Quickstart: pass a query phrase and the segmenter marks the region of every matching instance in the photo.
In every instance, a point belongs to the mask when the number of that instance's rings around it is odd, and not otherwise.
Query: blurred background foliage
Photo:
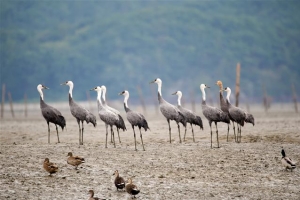
[[[209,92],[216,100],[218,89],[214,83],[221,79],[225,85],[235,89],[235,71],[237,62],[241,62],[241,101],[262,101],[263,85],[275,101],[291,101],[291,84],[295,84],[297,93],[300,94],[297,84],[300,77],[300,1],[238,1],[234,0],[222,1],[133,1],[127,0],[121,1],[34,1],[2,0],[0,4],[1,30],[0,38],[1,46],[1,85],[6,83],[7,91],[11,91],[14,101],[21,101],[26,93],[30,101],[38,101],[39,97],[35,87],[41,83],[51,88],[45,95],[46,101],[67,101],[68,88],[59,84],[71,79],[74,83],[73,95],[76,100],[85,100],[87,90],[98,85],[106,85],[108,98],[119,100],[118,93],[125,89],[129,90],[131,95],[130,101],[134,103],[138,97],[137,87],[141,88],[146,101],[155,99],[157,87],[148,84],[157,77],[163,80],[162,92],[166,99],[175,99],[171,94],[180,89],[187,100],[193,92],[200,102],[201,93],[198,85],[205,83],[213,88]],[[96,94],[91,93],[92,98],[96,98]]]

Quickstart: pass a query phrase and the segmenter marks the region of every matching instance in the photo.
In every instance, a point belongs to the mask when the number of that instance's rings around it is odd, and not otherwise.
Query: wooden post
[[[141,86],[137,86],[137,90],[139,95],[140,101],[141,104],[143,109],[143,112],[146,116],[146,109],[145,102],[143,96],[142,91],[140,87]]]
[[[271,99],[267,94],[264,83],[262,87],[263,89],[263,103],[265,110],[265,112],[268,112],[268,110],[270,107],[271,103]]]
[[[293,100],[296,114],[297,112],[298,114],[298,106],[297,103],[298,105],[297,100],[297,96],[294,85],[293,83],[292,86]]]
[[[24,97],[24,109],[25,109],[24,113],[26,118],[27,118],[27,96],[25,92]]]
[[[14,118],[14,113],[13,106],[12,97],[10,92],[8,92],[8,97],[10,106],[10,110],[13,118]]]
[[[196,112],[195,105],[195,95],[194,91],[191,91],[190,93],[191,101],[192,111],[195,112]]]
[[[1,109],[1,117],[2,119],[4,115],[4,111],[5,97],[5,84],[3,84],[2,87],[2,94]]]
[[[241,66],[240,68],[240,63],[237,63],[236,70],[236,84],[235,95],[236,99],[235,106],[238,107],[239,103],[240,86],[240,70]]]

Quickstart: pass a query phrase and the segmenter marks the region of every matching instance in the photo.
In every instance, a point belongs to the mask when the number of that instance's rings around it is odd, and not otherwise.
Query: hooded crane
[[[123,119],[119,111],[107,105],[106,100],[106,88],[103,84],[101,87],[102,91],[102,102],[103,106],[112,112],[118,115],[119,119],[118,125],[117,123],[116,125],[118,134],[119,142],[120,144],[121,142],[119,134],[119,129],[122,129],[123,131],[127,130]]]
[[[105,107],[103,105],[101,101],[101,94],[102,90],[101,87],[98,86],[90,90],[93,90],[97,92],[97,97],[98,113],[101,120],[105,123],[106,129],[106,143],[105,148],[107,148],[107,143],[108,129],[108,125],[110,125],[111,129],[111,134],[113,138],[114,147],[116,147],[115,142],[113,129],[113,125],[117,126],[117,124],[121,123],[119,122],[119,118],[118,115],[109,110]]]
[[[244,124],[246,117],[246,112],[240,108],[238,107],[233,106],[230,102],[230,98],[231,90],[229,87],[227,87],[223,90],[227,92],[226,100],[227,106],[228,104],[228,109],[230,117],[238,124],[237,126],[238,130],[237,137],[237,141],[238,143],[241,142],[241,127],[245,125]]]
[[[146,132],[148,128],[150,131],[150,129],[148,126],[148,124],[144,116],[140,113],[133,111],[130,109],[129,108],[127,102],[129,98],[129,92],[126,90],[122,91],[124,92],[119,93],[119,95],[123,95],[124,97],[124,108],[126,112],[127,118],[127,119],[130,123],[132,126],[133,131],[134,133],[135,145],[135,149],[137,152],[136,143],[136,136],[134,128],[134,126],[138,126],[140,132],[140,136],[144,152],[145,150],[142,137],[141,128],[142,126]]]
[[[221,109],[207,105],[206,104],[206,97],[205,88],[210,88],[206,85],[201,83],[200,87],[201,93],[202,91],[202,110],[203,114],[207,119],[209,122],[211,133],[211,149],[212,147],[212,130],[211,126],[212,122],[214,122],[216,127],[216,131],[218,148],[219,148],[219,142],[218,135],[217,122],[224,122],[228,124],[230,123],[230,120],[227,114],[222,111]]]
[[[83,145],[83,134],[84,128],[83,123],[85,120],[87,124],[91,122],[95,128],[97,124],[96,121],[96,117],[91,112],[77,104],[73,99],[72,94],[72,92],[74,85],[72,81],[65,81],[67,82],[60,84],[63,85],[68,85],[69,87],[69,105],[71,113],[76,119],[79,127],[79,144],[82,145]],[[82,125],[82,129],[80,126],[80,121]]]
[[[181,102],[182,92],[180,91],[178,91],[172,94],[173,95],[177,95],[178,97],[178,104],[177,106],[180,111],[184,116],[187,122],[190,123],[192,130],[193,140],[195,143],[194,132],[192,124],[197,125],[203,130],[203,125],[201,117],[196,115],[195,113],[190,110],[187,109],[181,106]],[[184,140],[185,142],[186,130],[186,126],[185,129]]]
[[[229,115],[230,116],[229,117],[233,124],[233,128],[235,141],[237,141],[236,138],[237,140],[236,136],[235,131],[234,121],[235,122],[234,120],[229,114],[228,107],[228,103],[227,105],[226,101],[223,96],[223,85],[221,81],[217,81],[216,84],[217,85],[218,85],[220,89],[219,93],[220,97],[220,107],[223,112]],[[228,125],[227,140],[228,143],[229,129],[229,123]]]
[[[180,129],[179,122],[183,124],[184,127],[186,127],[186,120],[184,116],[179,110],[177,107],[169,103],[163,99],[161,92],[162,83],[161,79],[157,78],[151,82],[149,83],[156,83],[158,86],[158,98],[160,110],[161,112],[167,120],[169,126],[169,130],[170,144],[171,142],[171,133],[170,120],[175,120],[177,124],[179,135],[179,142],[181,143]]]
[[[66,123],[65,119],[62,115],[61,112],[54,108],[55,107],[50,106],[44,102],[44,99],[42,89],[49,89],[49,88],[43,85],[39,84],[37,87],[37,89],[40,94],[40,106],[42,114],[46,121],[48,125],[48,143],[50,143],[50,129],[49,122],[55,124],[57,133],[58,143],[60,143],[57,124],[58,125],[62,128],[62,131],[66,125]]]

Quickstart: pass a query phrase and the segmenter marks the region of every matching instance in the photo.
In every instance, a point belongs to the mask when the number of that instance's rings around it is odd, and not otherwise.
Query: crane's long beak
[[[155,83],[155,80],[154,80],[149,83],[149,84],[154,83]]]
[[[123,93],[124,92],[120,92],[119,94],[118,92],[118,95],[122,95]]]
[[[211,88],[208,86],[206,86],[206,88]]]
[[[45,86],[43,86],[43,89],[51,89]]]
[[[62,83],[59,85],[66,85],[66,83]]]
[[[95,89],[96,88],[92,88],[91,90],[90,88],[90,91],[94,91]]]
[[[176,92],[172,93],[172,95],[176,95],[177,94],[177,90]]]

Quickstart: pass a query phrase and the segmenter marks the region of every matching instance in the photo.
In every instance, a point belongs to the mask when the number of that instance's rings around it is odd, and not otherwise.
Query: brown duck
[[[72,152],[69,152],[67,156],[69,156],[67,160],[67,163],[76,167],[74,168],[77,169],[78,165],[79,165],[85,162],[84,158],[77,156],[73,156]]]
[[[125,185],[125,181],[121,176],[120,178],[118,170],[116,170],[113,175],[115,175],[115,178],[114,183],[117,189],[118,192],[118,189],[122,189],[120,190],[124,189]]]
[[[46,171],[50,173],[49,177],[50,176],[52,176],[52,174],[57,172],[58,170],[58,166],[55,164],[50,162],[49,159],[50,158],[45,158],[43,165],[43,167]]]
[[[126,192],[130,194],[131,195],[133,195],[133,198],[136,198],[135,195],[139,194],[140,191],[135,184],[134,185],[131,178],[129,178],[127,183],[125,187]]]
[[[89,200],[106,200],[101,198],[95,197],[94,196],[94,191],[93,190],[89,190],[89,192],[87,192],[91,195],[90,196]]]

